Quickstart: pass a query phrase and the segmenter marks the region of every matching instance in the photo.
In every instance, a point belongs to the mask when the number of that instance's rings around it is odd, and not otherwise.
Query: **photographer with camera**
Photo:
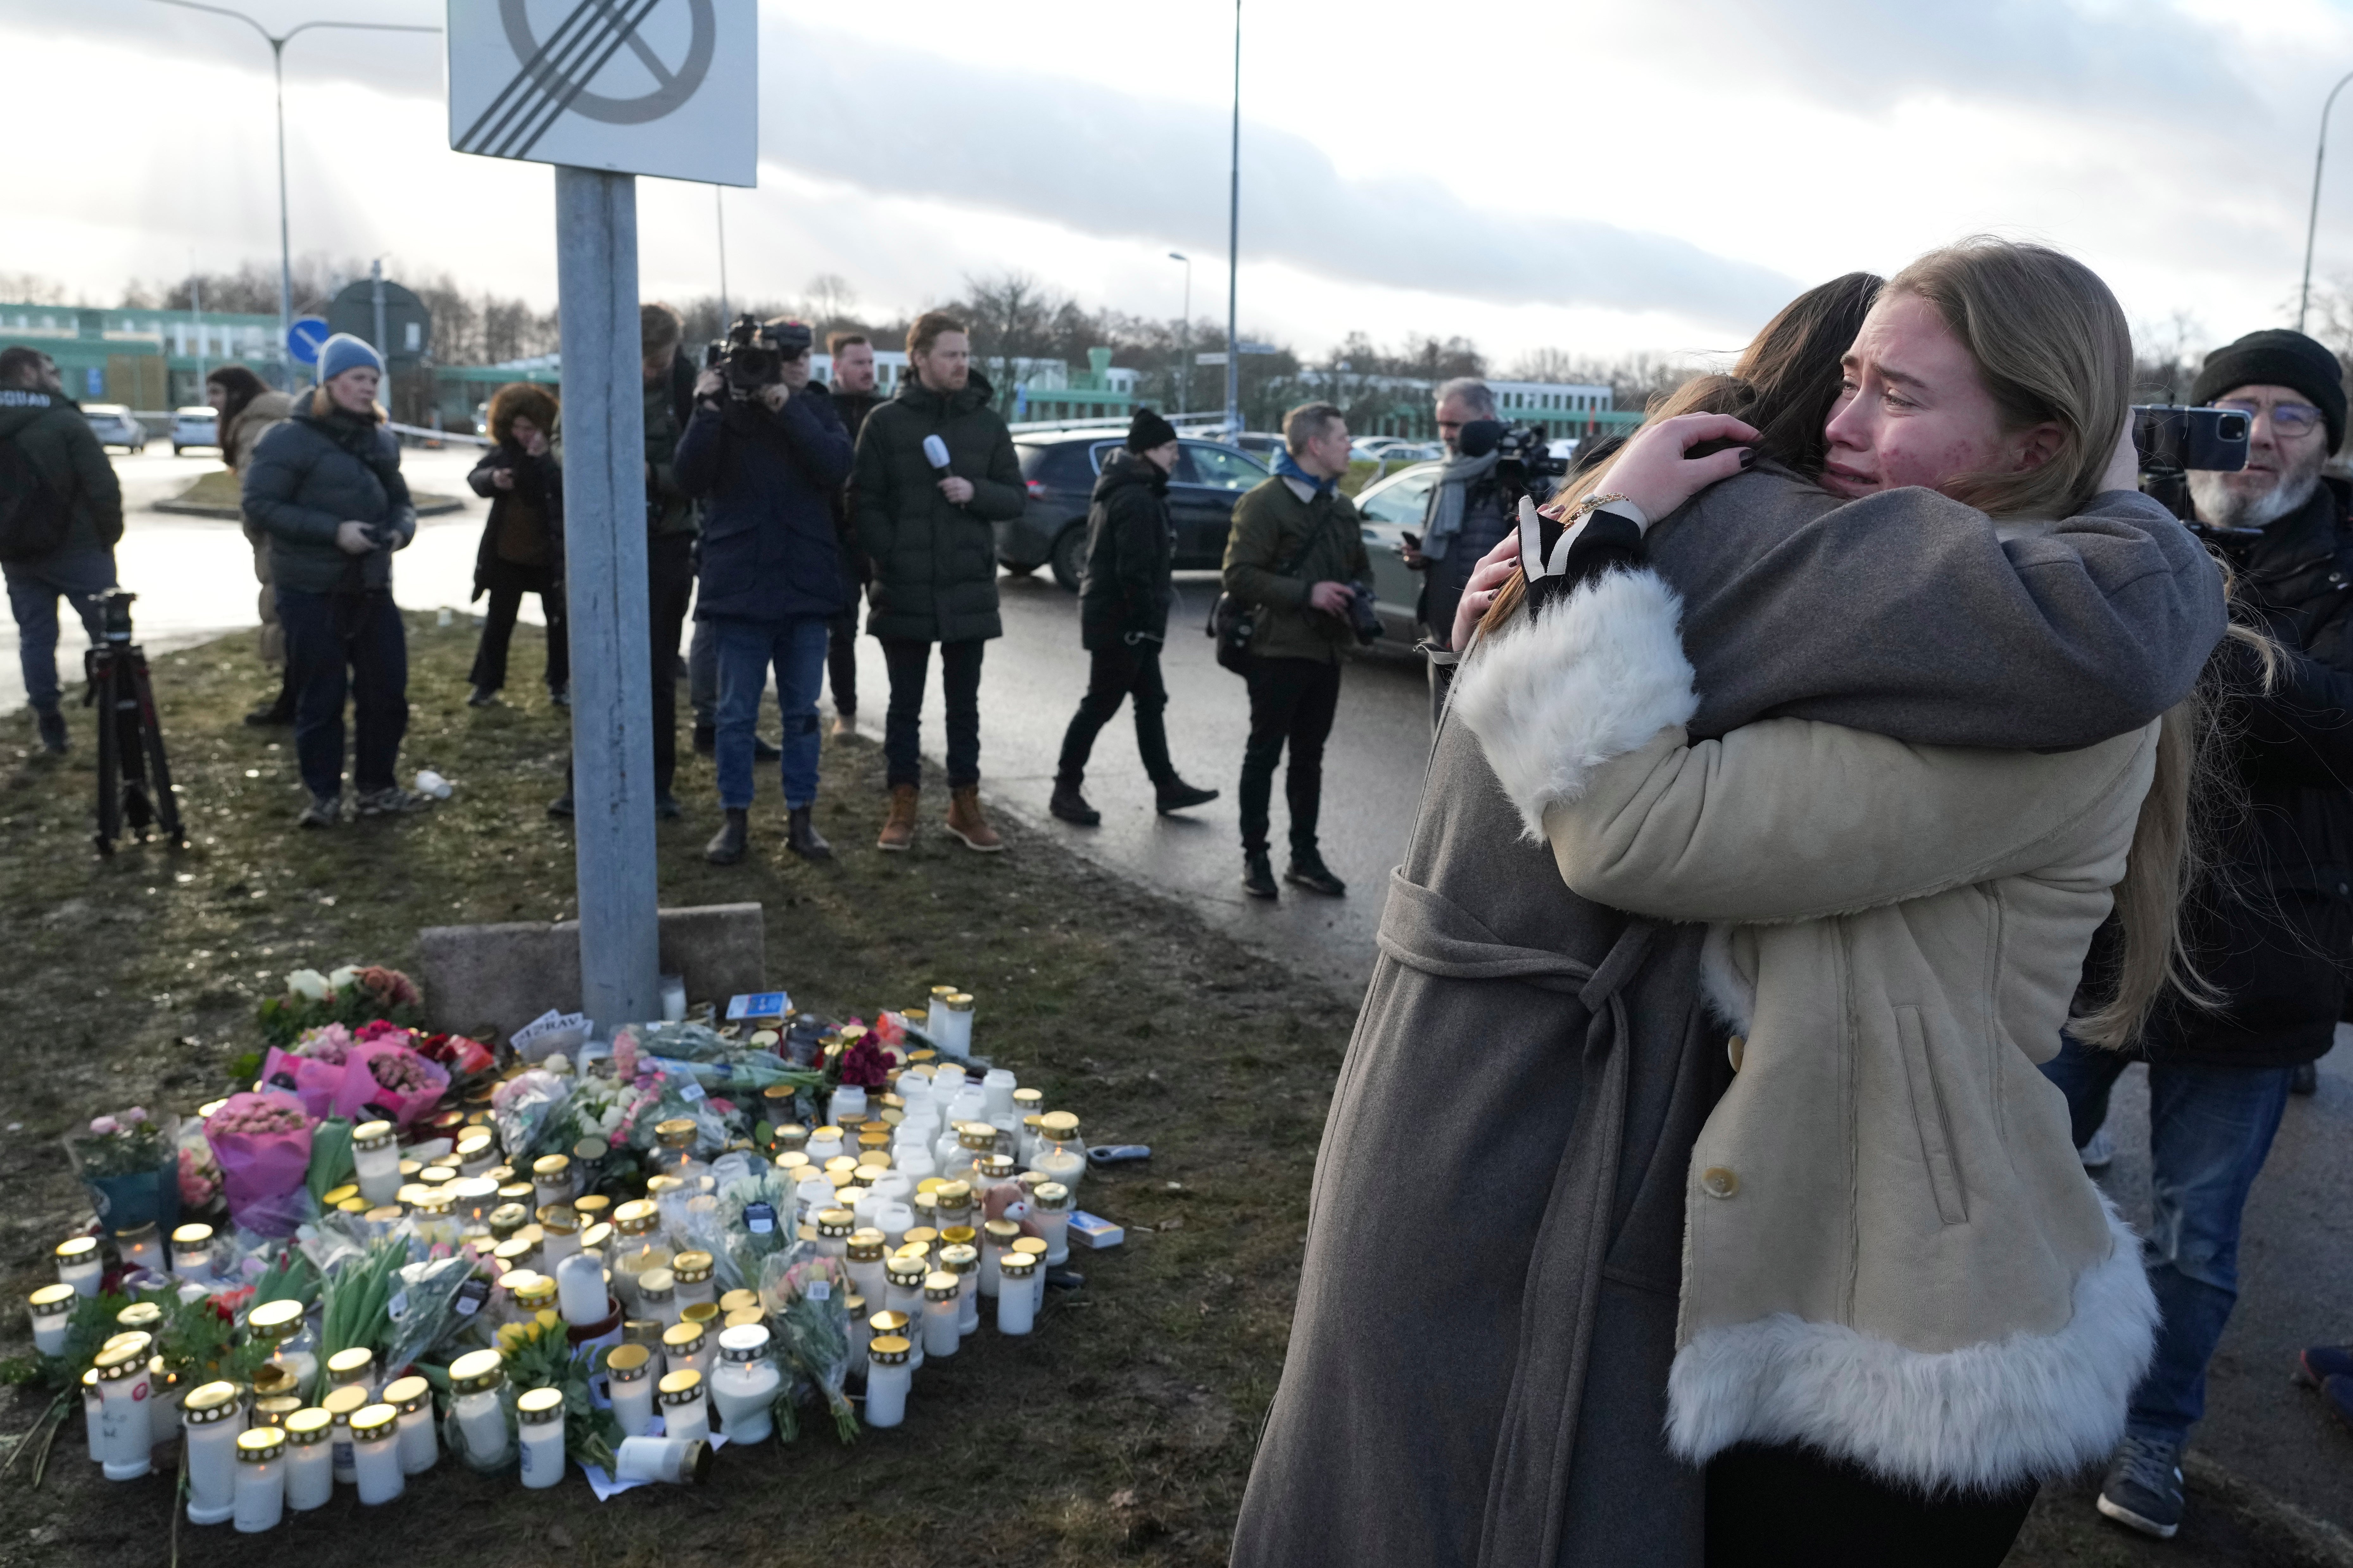
[[[2148,1063],[2153,1210],[2143,1253],[2161,1315],[2152,1364],[2131,1396],[2126,1436],[2103,1483],[2097,1506],[2109,1518],[2159,1538],[2174,1535],[2184,1509],[2179,1458],[2203,1407],[2206,1368],[2234,1306],[2243,1205],[2271,1146],[2296,1074],[2331,1048],[2353,960],[2353,530],[2347,527],[2348,487],[2321,470],[2345,436],[2348,399],[2337,357],[2320,343],[2294,331],[2250,333],[2208,356],[2191,401],[2242,413],[2249,423],[2246,467],[2241,471],[2190,470],[2187,486],[2200,528],[2233,561],[2236,598],[2276,643],[2277,669],[2265,680],[2265,657],[2234,637],[2221,645],[2219,731],[2246,809],[2218,814],[2208,890],[2182,905],[2185,964],[2220,996],[2212,1008],[2167,997],[2130,1051],[2102,1050],[2069,1037],[2043,1070],[2067,1095],[2075,1142],[2089,1164],[2105,1165],[2108,1150],[2089,1148],[2105,1122],[2113,1083],[2135,1058]],[[2115,984],[2113,931],[2104,931],[2086,964],[2085,1002]],[[2154,466],[2144,444],[2144,482]]]
[[[765,325],[739,317],[694,384],[695,410],[677,447],[673,470],[681,490],[703,502],[702,551],[696,617],[712,632],[719,676],[716,759],[723,826],[704,850],[712,864],[735,864],[745,854],[754,783],[754,724],[773,665],[784,721],[780,781],[788,815],[786,847],[807,860],[830,859],[831,850],[813,824],[820,758],[817,707],[830,622],[852,595],[836,538],[831,497],[851,469],[852,447],[828,396],[808,385],[813,339],[807,324],[780,318]]]
[[[100,620],[90,596],[117,584],[112,550],[124,531],[120,486],[88,420],[67,394],[53,359],[36,349],[14,345],[0,353],[0,566],[19,634],[19,656],[25,687],[44,752],[63,753],[69,747],[55,655],[58,633],[57,601],[62,595],[80,617],[93,645],[101,638]]]
[[[413,540],[417,517],[400,466],[400,447],[375,397],[385,367],[375,350],[363,340],[339,332],[321,346],[318,385],[258,442],[242,475],[245,516],[270,538],[270,566],[296,697],[295,740],[300,771],[311,798],[296,821],[302,827],[330,827],[341,820],[346,697],[354,709],[356,815],[366,817],[410,811],[424,804],[394,781],[407,716],[406,632],[391,595],[392,554]]]
[[[1466,425],[1496,420],[1496,402],[1493,391],[1481,379],[1462,377],[1444,382],[1436,392],[1435,422],[1449,459],[1428,496],[1420,536],[1406,535],[1401,553],[1407,566],[1425,575],[1417,616],[1427,630],[1428,641],[1440,648],[1448,648],[1456,609],[1476,563],[1512,530],[1514,507],[1506,503],[1496,470],[1501,453],[1492,440],[1475,454],[1464,450],[1462,436]],[[1433,729],[1442,710],[1453,666],[1431,661],[1427,664]]]
[[[876,394],[876,359],[870,340],[861,332],[837,330],[827,338],[832,366],[828,391],[854,447],[868,416],[883,401]],[[836,712],[832,733],[834,739],[846,739],[856,733],[858,602],[857,598],[831,623],[828,659],[828,679]],[[835,493],[837,532],[848,565],[860,594],[872,578],[872,563],[858,546],[850,510],[850,486],[847,483]]]
[[[510,645],[524,593],[539,595],[545,626],[545,684],[553,706],[568,706],[568,644],[563,592],[562,468],[550,443],[558,420],[556,400],[545,388],[530,383],[512,383],[498,388],[490,401],[487,419],[492,444],[467,478],[472,490],[491,502],[477,552],[471,600],[489,595],[487,613],[470,676],[469,706],[484,707],[494,701],[505,682]]]
[[[1336,487],[1350,461],[1350,440],[1343,411],[1325,402],[1292,408],[1283,420],[1284,447],[1271,477],[1246,493],[1236,505],[1223,567],[1224,592],[1256,609],[1249,673],[1250,721],[1239,792],[1245,868],[1241,885],[1255,899],[1279,897],[1270,860],[1270,801],[1274,768],[1289,745],[1285,787],[1290,820],[1291,857],[1283,880],[1328,897],[1345,895],[1345,886],[1321,860],[1317,837],[1323,751],[1335,713],[1345,653],[1363,638],[1357,611],[1369,612],[1370,563],[1364,546],[1360,514]]]

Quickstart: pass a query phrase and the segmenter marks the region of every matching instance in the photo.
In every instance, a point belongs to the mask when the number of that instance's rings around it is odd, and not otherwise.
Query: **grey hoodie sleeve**
[[[1691,731],[1714,737],[1760,717],[1787,716],[1829,721],[1915,742],[2047,751],[2076,748],[2139,728],[2186,696],[2225,627],[2221,576],[2203,547],[2162,507],[2133,491],[2105,492],[2073,519],[2000,531],[1982,513],[1922,488],[1891,490],[1845,504],[1788,475],[1763,469],[1721,484],[1651,531],[1651,559],[1684,597],[1683,640],[1696,668],[1700,705]]]

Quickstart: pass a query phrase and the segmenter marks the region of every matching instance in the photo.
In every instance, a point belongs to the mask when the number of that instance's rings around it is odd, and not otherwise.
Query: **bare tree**
[[[821,342],[825,333],[842,324],[859,300],[857,291],[846,279],[834,273],[820,273],[810,279],[807,289],[807,308],[814,328]]]
[[[0,299],[11,302],[54,306],[69,304],[69,292],[65,285],[53,279],[39,274],[0,271]]]

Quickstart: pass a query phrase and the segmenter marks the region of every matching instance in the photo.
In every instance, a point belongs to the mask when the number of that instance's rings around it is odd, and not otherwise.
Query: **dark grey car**
[[[1076,592],[1084,563],[1086,520],[1092,491],[1104,458],[1124,443],[1099,431],[1018,437],[1015,444],[1029,497],[1022,516],[995,524],[998,562],[1008,571],[1023,574],[1047,564],[1062,588]],[[1269,477],[1271,469],[1249,454],[1214,442],[1185,439],[1167,494],[1176,537],[1173,564],[1178,570],[1216,569],[1221,565],[1233,507],[1240,496]]]

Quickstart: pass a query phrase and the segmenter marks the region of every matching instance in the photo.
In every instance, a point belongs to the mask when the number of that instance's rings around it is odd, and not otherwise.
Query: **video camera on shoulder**
[[[1522,494],[1542,500],[1549,495],[1552,481],[1568,473],[1568,460],[1552,457],[1543,424],[1507,424],[1493,418],[1464,423],[1458,437],[1458,449],[1463,457],[1476,458],[1494,452],[1497,458],[1495,474],[1506,494],[1507,510]]]
[[[2261,529],[2224,529],[2192,521],[2188,484],[2189,470],[2236,472],[2247,466],[2252,420],[2242,409],[2162,405],[2132,406],[2132,436],[2138,458],[2140,490],[2161,503],[2200,537],[2221,544],[2241,543],[2261,536]]]
[[[722,370],[730,398],[739,400],[750,398],[765,388],[783,383],[785,364],[808,352],[813,346],[812,328],[801,322],[763,323],[747,312],[735,318],[723,339],[710,342],[705,351],[702,368]]]

